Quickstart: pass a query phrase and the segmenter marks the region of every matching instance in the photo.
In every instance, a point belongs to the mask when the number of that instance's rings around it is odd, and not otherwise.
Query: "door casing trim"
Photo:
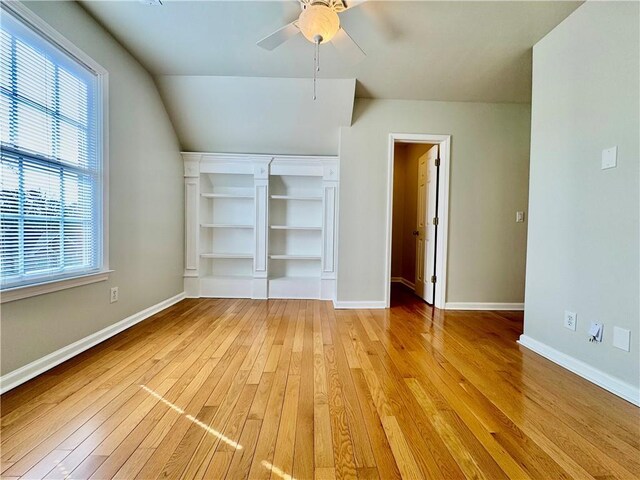
[[[438,214],[439,222],[437,232],[436,262],[435,266],[437,278],[434,299],[434,307],[441,309],[446,309],[446,299],[448,244],[450,165],[451,135],[424,134],[412,133],[390,133],[389,138],[388,169],[386,224],[386,248],[385,283],[384,287],[386,307],[390,308],[391,288],[392,223],[393,213],[394,152],[395,143],[411,143],[438,144],[440,148],[440,173],[438,199],[439,210]]]

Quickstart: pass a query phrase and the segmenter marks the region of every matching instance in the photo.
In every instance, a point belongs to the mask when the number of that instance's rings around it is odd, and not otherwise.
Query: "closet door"
[[[426,259],[427,227],[427,154],[423,154],[418,160],[417,212],[415,236],[416,234],[416,272],[415,291],[417,295],[430,302],[428,295],[429,288],[425,279]]]

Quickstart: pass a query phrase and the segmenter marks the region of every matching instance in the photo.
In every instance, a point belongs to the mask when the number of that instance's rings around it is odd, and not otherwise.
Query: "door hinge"
[[[435,162],[435,166],[438,167],[440,166],[440,158],[436,158]]]
[[[434,275],[432,275],[431,278],[431,283],[436,283],[437,277]]]
[[[434,217],[433,220],[433,225],[436,225],[436,227],[439,223],[439,219],[438,217]]]

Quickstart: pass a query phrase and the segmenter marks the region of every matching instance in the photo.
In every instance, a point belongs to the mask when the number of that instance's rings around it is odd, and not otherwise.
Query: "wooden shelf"
[[[308,255],[293,255],[281,254],[283,255],[277,254],[272,254],[268,256],[270,259],[279,260],[320,260],[321,258],[320,256]]]
[[[240,199],[254,199],[254,196],[249,194],[224,193],[202,193],[201,196],[205,198],[219,198]]]
[[[253,259],[253,254],[233,253],[203,253],[199,255],[202,258],[226,259]]]
[[[246,225],[224,224],[201,224],[202,229],[203,228],[228,228],[249,229],[254,229],[253,225]]]
[[[291,195],[281,195],[275,194],[270,196],[270,198],[276,200],[289,200],[310,201],[322,201],[322,196],[313,196]]]
[[[321,231],[323,227],[311,227],[297,226],[275,225],[271,225],[270,228],[276,230],[298,230],[317,231]]]

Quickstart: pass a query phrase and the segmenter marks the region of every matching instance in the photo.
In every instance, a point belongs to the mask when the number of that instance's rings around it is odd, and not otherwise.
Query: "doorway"
[[[389,165],[389,184],[387,242],[387,308],[390,304],[391,283],[396,282],[404,285],[429,304],[438,308],[444,308],[446,295],[446,237],[448,222],[448,191],[450,135],[392,134],[390,138]]]

